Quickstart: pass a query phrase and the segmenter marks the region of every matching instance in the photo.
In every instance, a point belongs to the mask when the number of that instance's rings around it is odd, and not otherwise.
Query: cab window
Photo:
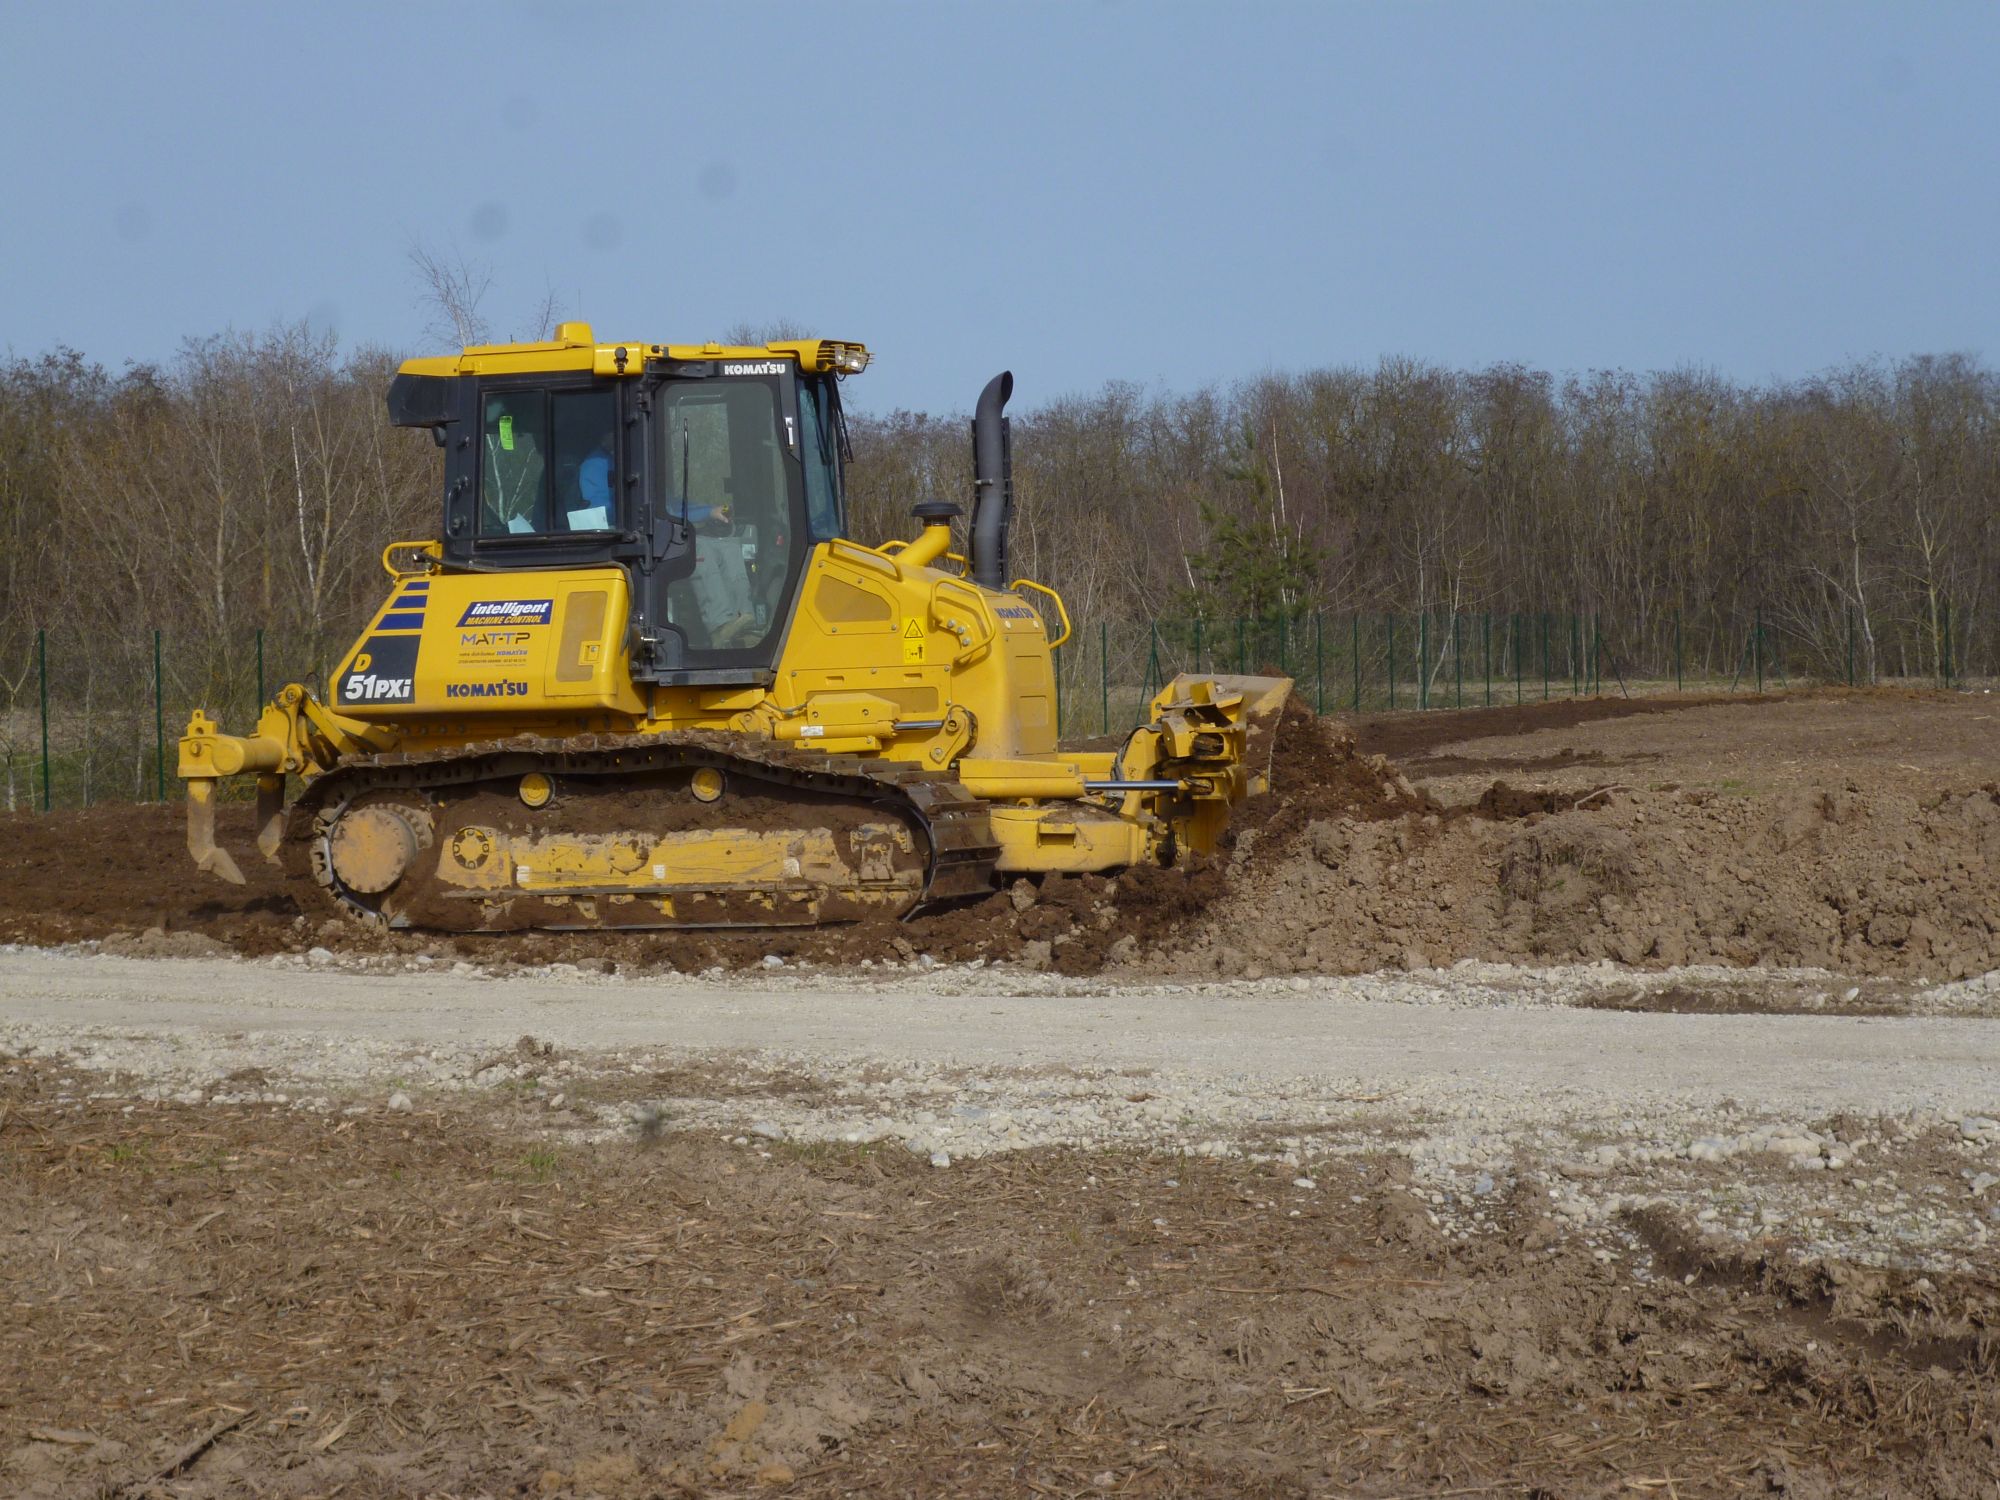
[[[813,541],[824,541],[845,535],[841,488],[840,441],[836,388],[831,379],[803,378],[797,383],[801,428],[801,452],[808,523]]]
[[[660,393],[658,459],[663,469],[657,491],[667,514],[686,523],[692,556],[683,574],[670,580],[665,591],[666,623],[683,639],[688,666],[762,663],[772,652],[786,621],[793,577],[802,557],[779,418],[779,385],[766,380],[722,379],[668,383]]]
[[[616,527],[616,396],[610,389],[562,390],[526,389],[486,392],[482,407],[479,535],[493,537],[599,532]]]

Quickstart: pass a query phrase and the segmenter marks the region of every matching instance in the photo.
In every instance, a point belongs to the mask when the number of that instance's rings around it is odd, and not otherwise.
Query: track
[[[289,880],[301,904],[372,924],[452,931],[558,930],[810,925],[876,916],[906,916],[921,908],[990,893],[997,852],[984,807],[952,778],[903,763],[792,751],[706,731],[636,736],[522,737],[432,751],[398,752],[351,760],[312,782],[288,813],[283,855]],[[341,817],[370,807],[385,808],[416,829],[422,855],[391,889],[373,894],[343,879],[333,845]],[[722,773],[729,798],[705,805],[689,794],[690,778],[704,770]],[[553,845],[575,868],[599,851],[610,864],[551,880],[544,869]],[[556,791],[544,808],[525,807],[517,793],[524,777],[545,776]],[[719,844],[748,852],[744,870],[712,878]],[[782,862],[767,871],[753,867],[754,856],[777,849]]]

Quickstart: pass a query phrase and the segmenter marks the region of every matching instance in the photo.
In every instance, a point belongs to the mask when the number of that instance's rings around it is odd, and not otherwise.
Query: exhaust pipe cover
[[[988,381],[979,398],[972,426],[974,454],[974,489],[969,556],[972,581],[983,589],[1004,590],[1008,579],[1008,541],[1012,504],[1010,427],[1003,410],[1013,390],[1012,373],[1005,370]]]

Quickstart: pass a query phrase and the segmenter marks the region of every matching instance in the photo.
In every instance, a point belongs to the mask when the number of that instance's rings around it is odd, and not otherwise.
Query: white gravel
[[[103,1093],[317,1108],[425,1108],[482,1091],[541,1104],[547,1128],[591,1136],[661,1128],[710,1130],[758,1151],[806,1141],[896,1142],[939,1167],[999,1150],[1068,1145],[1270,1157],[1299,1169],[1294,1192],[1314,1193],[1314,1159],[1391,1151],[1408,1156],[1425,1205],[1453,1234],[1483,1233],[1496,1191],[1544,1195],[1556,1224],[1626,1254],[1619,1215],[1643,1202],[1671,1202],[1711,1231],[1767,1240],[1781,1232],[1806,1253],[1939,1265],[1989,1264],[2000,1212],[2000,975],[1947,986],[1869,987],[1869,1000],[1921,1011],[1909,1016],[1651,1014],[1578,1007],[1645,988],[1851,1004],[1859,988],[1828,974],[1463,965],[1447,971],[1231,984],[1119,984],[962,966],[820,975],[766,966],[753,976],[604,977],[560,965],[502,976],[396,960],[133,960],[83,952],[0,948],[0,1049],[61,1055],[104,1078]],[[697,1086],[663,1096],[650,1081],[670,1067]]]

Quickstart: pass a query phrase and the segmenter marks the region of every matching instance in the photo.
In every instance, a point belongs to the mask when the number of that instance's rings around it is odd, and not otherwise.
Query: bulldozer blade
[[[243,885],[246,881],[232,856],[216,844],[215,833],[214,780],[201,777],[188,782],[188,849],[199,869],[205,873],[214,874],[232,884]]]
[[[1294,684],[1290,677],[1235,676],[1214,679],[1229,690],[1243,694],[1239,711],[1246,728],[1246,769],[1250,775],[1252,795],[1269,791],[1277,740],[1277,731],[1284,707],[1291,695]]]
[[[1155,717],[1176,705],[1212,707],[1245,729],[1244,767],[1250,795],[1259,795],[1269,791],[1279,722],[1294,685],[1293,678],[1238,674],[1182,673],[1167,683],[1153,702]]]
[[[278,864],[284,824],[284,783],[282,777],[259,777],[256,810],[257,833],[256,838],[257,847],[269,863]]]

